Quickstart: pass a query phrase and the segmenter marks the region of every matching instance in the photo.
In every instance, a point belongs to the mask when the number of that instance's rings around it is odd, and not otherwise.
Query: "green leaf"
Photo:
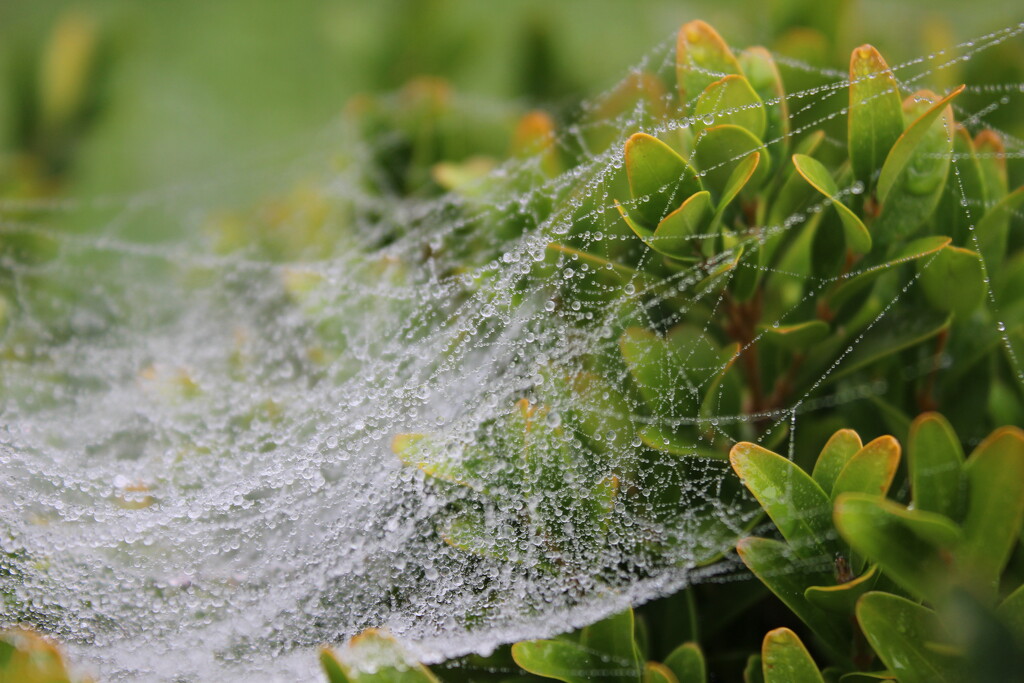
[[[641,677],[642,664],[634,637],[635,629],[633,609],[628,609],[622,612],[585,627],[581,633],[580,642],[581,646],[601,655],[600,660],[605,669],[614,669],[612,679],[620,681],[635,681]]]
[[[905,174],[908,166],[918,153],[918,149],[928,136],[933,124],[945,113],[950,102],[965,89],[961,86],[944,97],[935,101],[906,128],[892,147],[885,159],[878,182],[877,193],[880,202],[885,203],[889,194],[894,188],[898,179]],[[952,119],[945,139],[952,145]],[[921,93],[912,97],[922,97]]]
[[[1024,641],[1024,584],[1022,584],[1001,602],[996,610],[996,614],[1007,626],[1015,635],[1019,640]]]
[[[913,505],[915,509],[938,513],[955,520],[961,519],[966,493],[966,480],[963,473],[964,453],[958,437],[946,419],[937,413],[924,413],[916,418],[911,425],[908,440],[908,463]]]
[[[768,344],[792,351],[799,351],[807,348],[819,342],[827,337],[830,331],[829,326],[826,322],[819,320],[813,320],[795,324],[775,326],[763,326],[759,328],[763,340]]]
[[[857,301],[863,299],[869,292],[875,281],[883,274],[890,269],[934,253],[950,243],[950,238],[943,236],[929,236],[916,239],[903,246],[894,257],[886,262],[841,279],[827,296],[829,306],[840,320],[847,311],[858,308]]]
[[[686,372],[685,359],[674,355],[674,351],[667,342],[653,332],[644,328],[630,327],[625,330],[620,338],[619,345],[622,356],[642,397],[653,414],[661,416],[693,416],[697,408],[696,396],[692,392],[692,385]]]
[[[816,482],[795,463],[754,443],[742,442],[735,445],[730,452],[731,465],[741,481],[753,494],[797,554],[804,557],[833,557],[840,548],[836,542],[831,522],[832,501]]]
[[[968,505],[963,526],[965,539],[956,555],[970,575],[993,600],[998,591],[1000,575],[1018,539],[1024,519],[1024,432],[1015,427],[1005,427],[995,431],[976,448],[966,462],[964,469],[968,483]]]
[[[707,677],[705,660],[699,645],[691,642],[682,644],[673,650],[666,658],[664,663],[674,674],[679,683],[706,683]]]
[[[824,611],[842,615],[852,615],[856,603],[860,596],[872,589],[875,585],[879,576],[877,566],[872,566],[859,576],[845,583],[836,585],[818,586],[811,586],[806,589],[805,596],[809,603]]]
[[[707,23],[697,20],[683,25],[678,33],[676,49],[676,73],[681,102],[685,105],[690,100],[702,93],[708,85],[726,75],[743,73],[740,66],[728,46],[718,33]]]
[[[748,657],[743,673],[743,679],[744,683],[765,683],[762,668],[762,663],[761,656],[755,654]]]
[[[817,562],[809,562],[796,555],[787,544],[770,539],[750,537],[741,540],[736,547],[737,553],[746,566],[766,586],[829,647],[832,653],[841,660],[847,657],[852,631],[848,620],[838,619],[810,602],[805,594],[810,586],[826,585],[832,582],[831,557],[817,558]]]
[[[735,374],[730,372],[740,352],[740,346],[738,342],[730,345],[723,349],[721,357],[721,368],[709,382],[698,410],[698,415],[701,419],[698,423],[698,429],[705,432],[712,432],[716,429],[713,420],[719,415],[735,415],[741,412],[741,400],[742,386]]]
[[[672,257],[693,255],[696,251],[691,240],[707,228],[711,212],[710,192],[700,191],[687,198],[680,206],[661,221],[652,235],[643,241],[656,251]]]
[[[699,134],[704,127],[715,125],[728,124],[736,125],[746,129],[758,139],[763,139],[766,127],[766,116],[763,103],[747,79],[743,75],[732,74],[710,84],[701,94],[693,110],[695,134]]]
[[[325,647],[320,650],[319,654],[321,665],[329,683],[350,683],[349,679],[346,675],[341,665],[336,658],[333,652],[329,648]]]
[[[789,157],[790,167],[784,172],[784,179],[781,186],[771,199],[772,203],[769,213],[768,225],[775,227],[783,225],[788,218],[796,214],[813,194],[813,190],[797,171]],[[795,149],[796,154],[809,156],[818,148],[825,137],[824,131],[819,130],[810,134],[798,143]]]
[[[917,266],[923,291],[930,304],[938,310],[952,313],[961,319],[968,317],[983,304],[987,288],[983,266],[979,254],[959,247],[947,246],[929,259],[918,261]]]
[[[948,641],[942,632],[940,623],[934,612],[901,597],[881,592],[871,592],[864,595],[857,604],[856,612],[858,621],[869,643],[890,672],[894,674],[901,683],[952,683],[966,680],[960,672],[961,665],[957,658],[949,655],[943,644]]]
[[[935,231],[950,235],[958,246],[974,246],[972,237],[969,233],[969,226],[974,225],[981,217],[987,207],[991,206],[985,186],[983,172],[970,133],[961,125],[956,123],[953,144],[956,173],[946,184],[941,201],[934,218]]]
[[[844,493],[854,492],[884,496],[890,488],[899,463],[901,451],[899,442],[891,436],[881,436],[870,442],[858,451],[847,463],[836,478],[831,494],[833,499]]]
[[[778,68],[770,52],[761,46],[746,48],[740,53],[738,60],[746,77],[763,102],[766,115],[766,129],[761,138],[766,141],[775,165],[781,164],[784,159],[790,136],[790,119],[786,94]]]
[[[812,658],[795,633],[786,628],[777,628],[767,633],[762,644],[762,669],[765,683],[825,683],[823,678]]]
[[[859,493],[846,493],[837,498],[834,512],[835,524],[841,535],[855,551],[880,567],[891,578],[912,594],[923,599],[933,599],[943,594],[948,587],[948,576],[950,569],[950,552],[958,543],[961,536],[958,528],[947,518],[935,513],[907,509],[883,498]]]
[[[1006,149],[1000,136],[992,130],[985,129],[978,133],[974,141],[974,146],[977,154],[983,177],[988,201],[994,204],[1000,203],[1009,191],[1006,163]]]
[[[599,256],[554,242],[547,245],[548,252],[555,254],[562,254],[585,262],[609,284],[613,286],[631,283],[639,290],[658,285],[658,281],[646,273],[608,260]]]
[[[589,683],[599,677],[603,678],[610,665],[603,661],[594,653],[577,643],[564,640],[534,640],[517,642],[513,645],[511,650],[514,661],[520,667],[530,673],[546,678],[550,678],[570,683]],[[640,676],[628,680],[632,683],[636,683]]]
[[[843,226],[847,244],[854,252],[862,254],[870,251],[872,242],[870,233],[859,217],[838,198],[839,190],[831,175],[823,165],[812,157],[801,155],[794,155],[792,160],[799,174],[813,187],[820,193],[829,199],[840,217]]]
[[[753,176],[758,166],[761,156],[760,152],[753,152],[736,165],[722,190],[722,194],[719,200],[718,205],[711,223],[711,230],[715,229],[720,223],[725,210],[748,183]]]
[[[677,679],[673,672],[669,668],[662,664],[655,662],[647,662],[644,667],[643,676],[643,683],[678,683]]]
[[[989,209],[977,223],[975,229],[981,254],[991,272],[1001,263],[1005,255],[1011,217],[1024,205],[1024,185],[1007,195],[995,205]]]
[[[880,671],[878,672],[853,672],[842,675],[839,680],[839,683],[874,683],[878,681],[897,681],[894,675],[887,671]]]
[[[397,641],[389,635],[374,629],[367,629],[350,640],[346,646],[343,659],[339,659],[327,648],[321,649],[320,660],[330,683],[439,683],[438,679],[427,667],[408,658]]]
[[[862,442],[859,436],[855,431],[848,429],[842,429],[834,433],[826,443],[819,455],[814,466],[812,476],[825,492],[831,494],[836,478],[849,461],[862,447]]]
[[[935,336],[947,328],[949,324],[949,316],[929,311],[916,311],[903,317],[890,315],[885,317],[864,333],[863,337],[841,361],[839,367],[828,376],[827,382],[832,382],[857,370],[875,363],[881,359],[921,343]]]
[[[635,203],[631,209],[645,225],[656,226],[666,215],[672,206],[677,206],[690,196],[703,188],[695,172],[683,158],[661,140],[644,133],[636,133],[625,142],[625,164],[631,195]]]
[[[881,169],[886,157],[904,130],[904,121],[901,96],[894,76],[883,58],[872,45],[863,45],[853,50],[850,62],[850,99],[848,123],[848,152],[855,177],[867,186],[874,180],[873,176]]]
[[[709,127],[697,141],[695,147],[695,160],[704,175],[704,183],[719,204],[725,196],[736,167],[744,163],[750,163],[747,158],[754,152],[763,152],[765,148],[761,141],[744,128],[728,124]],[[752,176],[746,186],[757,188],[768,176],[770,167],[768,155],[762,155]]]

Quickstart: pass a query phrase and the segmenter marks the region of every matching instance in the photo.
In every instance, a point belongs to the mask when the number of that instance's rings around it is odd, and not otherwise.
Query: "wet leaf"
[[[933,128],[933,124],[944,115],[950,102],[963,91],[964,85],[944,97],[939,98],[929,93],[922,93],[907,99],[909,102],[917,98],[931,99],[931,103],[903,132],[886,157],[878,182],[878,198],[884,204],[897,181],[917,154],[920,146],[926,139]],[[952,119],[950,115],[946,137],[947,142],[952,142]]]
[[[863,596],[858,603],[856,611],[858,621],[873,650],[901,683],[935,683],[964,681],[960,660],[944,652],[942,648],[928,647],[933,643],[947,640],[942,632],[940,623],[934,612],[903,598],[886,593],[872,592]]]
[[[763,139],[766,127],[766,116],[763,103],[746,78],[742,75],[732,74],[710,84],[701,94],[693,110],[695,133],[699,135],[704,126],[728,124],[740,126],[748,131],[756,138]]]
[[[719,225],[725,210],[739,194],[748,183],[756,171],[762,154],[755,151],[734,167],[731,174],[722,190],[722,194],[719,200],[711,225],[711,230],[716,229]]]
[[[696,250],[692,243],[694,236],[705,232],[711,220],[711,205],[710,192],[701,191],[692,195],[660,222],[653,234],[644,241],[657,252],[670,256],[685,256],[695,254]]]
[[[662,664],[655,662],[647,662],[644,667],[643,676],[643,683],[677,683],[677,679],[672,670]]]
[[[968,504],[963,526],[965,539],[957,554],[969,574],[992,599],[998,594],[999,578],[1019,537],[1024,517],[1024,432],[1014,427],[1005,427],[995,431],[974,450],[966,462],[964,469],[968,483]]]
[[[798,617],[841,659],[846,657],[852,632],[847,620],[838,620],[809,601],[805,594],[809,586],[827,585],[833,582],[832,557],[828,556],[807,562],[798,556],[784,543],[770,539],[751,537],[741,540],[737,545],[737,552],[744,564]]]
[[[438,683],[437,677],[425,666],[409,659],[397,641],[389,635],[375,629],[367,629],[350,640],[346,645],[342,658],[338,658],[328,647],[320,651],[320,661],[330,683]]]
[[[756,444],[742,441],[731,449],[730,462],[741,481],[753,494],[797,554],[803,557],[831,557],[840,549],[835,540],[831,521],[832,501],[814,480],[793,462]]]
[[[852,580],[838,585],[816,586],[811,586],[806,589],[805,596],[808,602],[822,610],[841,615],[852,615],[856,603],[860,596],[873,589],[877,581],[879,574],[877,566],[871,566],[868,570]]]
[[[987,290],[987,286],[982,263],[977,253],[960,247],[947,246],[929,259],[918,261],[917,266],[923,291],[930,304],[938,310],[953,313],[960,319],[968,317],[978,308],[982,306]]]
[[[683,25],[678,33],[676,49],[676,73],[681,102],[685,104],[699,96],[712,82],[730,74],[742,74],[740,65],[721,36],[707,23],[697,20]]]
[[[765,683],[825,683],[823,678],[812,658],[796,634],[786,628],[780,628],[767,632],[762,647],[762,669]]]
[[[734,125],[725,124],[710,127],[698,138],[695,148],[695,159],[704,176],[704,184],[712,193],[714,199],[720,204],[725,196],[736,167],[746,162],[753,152],[763,152],[765,148],[761,141],[744,128]],[[767,155],[762,155],[751,178],[745,185],[751,188],[757,188],[768,176],[770,170]]]
[[[698,644],[690,642],[682,644],[673,650],[665,659],[664,663],[674,674],[678,683],[706,683],[707,677],[705,661],[703,654]]]
[[[825,444],[816,461],[812,475],[813,479],[820,485],[823,490],[831,495],[836,478],[849,461],[862,447],[861,439],[855,431],[848,429],[842,429],[834,433]]]
[[[1024,185],[1005,196],[1002,200],[986,211],[975,227],[980,252],[990,271],[994,271],[1002,261],[1005,256],[1011,217],[1024,206]]]
[[[517,665],[528,672],[544,678],[549,678],[571,683],[588,683],[599,676],[603,677],[609,664],[597,661],[595,654],[577,643],[564,640],[535,640],[517,642],[512,647],[512,656]],[[636,683],[640,676],[626,680],[630,683]]]
[[[809,156],[793,155],[793,162],[798,172],[808,183],[829,200],[841,219],[848,247],[857,253],[867,253],[871,248],[872,240],[867,228],[857,215],[839,199],[839,190],[830,173],[821,163]]]
[[[826,338],[830,331],[829,326],[826,322],[819,320],[814,320],[790,325],[770,326],[761,327],[762,339],[768,344],[792,351],[798,351],[809,347]]]
[[[874,237],[884,243],[910,235],[933,214],[942,196],[949,172],[952,154],[954,131],[954,120],[949,101],[961,92],[962,88],[941,99],[931,93],[921,92],[909,97],[905,105],[910,116],[924,110],[899,138],[885,161],[878,182],[878,197],[882,205],[881,213],[873,226]]]
[[[949,326],[949,318],[943,314],[926,311],[916,311],[901,318],[886,316],[865,333],[863,337],[842,360],[840,366],[828,376],[826,381],[831,382],[862,368],[875,363],[880,359],[921,343],[933,337]]]
[[[763,102],[766,116],[766,127],[761,139],[765,140],[775,166],[783,162],[790,138],[790,119],[786,94],[778,68],[770,52],[762,47],[750,47],[740,53],[738,60],[748,80]]]
[[[671,208],[680,204],[687,198],[703,188],[695,172],[683,158],[665,143],[652,136],[638,132],[627,140],[625,147],[625,165],[632,198],[635,202],[629,210],[638,217],[644,225],[655,226],[668,214]]]
[[[894,76],[879,52],[872,45],[863,45],[853,50],[850,62],[850,75],[848,129],[848,152],[855,178],[869,186],[881,169],[886,157],[904,130],[904,120],[901,96]]]
[[[899,442],[891,436],[881,436],[870,442],[853,455],[837,476],[831,494],[833,499],[844,493],[853,492],[880,495],[885,495],[891,485],[899,463],[901,450]]]
[[[848,493],[837,497],[834,515],[836,528],[855,551],[880,567],[887,575],[912,594],[923,599],[933,599],[943,594],[947,588],[950,568],[950,551],[960,542],[961,532],[951,520],[935,513],[907,509],[884,498],[857,493]]]
[[[963,474],[964,453],[958,437],[946,419],[937,413],[925,413],[915,419],[910,428],[907,452],[913,504],[915,509],[939,513],[955,520],[961,519],[966,493],[966,480]]]

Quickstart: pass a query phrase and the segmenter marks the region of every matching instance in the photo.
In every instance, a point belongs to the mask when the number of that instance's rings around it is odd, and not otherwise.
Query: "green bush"
[[[1006,680],[1021,663],[1024,434],[1003,424],[1024,424],[1018,352],[1024,328],[1024,245],[1018,223],[1024,188],[1013,189],[1001,135],[993,130],[968,131],[953,112],[965,89],[904,94],[881,54],[867,44],[852,51],[848,87],[811,84],[788,94],[771,51],[756,47],[734,53],[708,24],[693,21],[680,29],[673,69],[633,74],[591,109],[556,119],[531,112],[513,129],[508,116],[466,118],[440,81],[419,80],[400,94],[398,108],[361,98],[347,112],[375,154],[354,161],[361,188],[383,201],[453,194],[458,226],[428,249],[462,298],[487,291],[486,273],[467,283],[457,277],[500,257],[509,241],[540,226],[562,227],[527,275],[556,314],[586,330],[599,306],[617,311],[607,330],[615,351],[587,353],[572,371],[551,364],[541,369],[543,381],[460,445],[445,431],[395,434],[393,452],[445,502],[433,523],[438,548],[553,575],[588,566],[610,549],[646,560],[608,571],[638,579],[671,560],[697,568],[737,555],[762,585],[700,586],[557,638],[518,643],[490,657],[452,662],[443,677],[464,681],[477,668],[493,680],[538,676],[562,680],[705,681],[711,674],[753,681]],[[316,188],[301,187],[285,197],[209,220],[216,251],[245,250],[273,262],[329,257],[353,246],[353,227],[378,207],[330,204]],[[340,657],[325,649],[320,659],[330,680],[435,680],[440,676],[408,658],[389,635],[371,630],[352,640]],[[284,303],[315,321],[304,369],[310,376],[345,352],[345,320],[319,317],[330,283],[300,270],[283,272]],[[678,523],[684,485],[700,480],[704,498],[687,511],[689,528],[673,536],[622,532],[624,518],[667,529]],[[0,666],[17,667],[38,644],[20,635],[6,638]],[[383,282],[404,282],[406,263],[382,262],[370,271]],[[790,426],[803,405],[819,401],[825,406],[797,434]],[[199,392],[190,377],[173,379],[174,400],[189,401]],[[373,237],[378,247],[401,238],[408,227],[397,222]],[[506,152],[519,160],[513,173],[491,174],[495,159]],[[602,192],[581,193],[577,180],[597,177]],[[504,514],[503,534],[494,534],[494,511]],[[265,405],[259,419],[275,420],[277,406]],[[883,426],[895,435],[860,442]],[[901,441],[908,448],[907,471],[901,474]],[[807,458],[837,428],[815,461]],[[761,654],[749,654],[754,631]],[[743,537],[756,528],[769,537]]]

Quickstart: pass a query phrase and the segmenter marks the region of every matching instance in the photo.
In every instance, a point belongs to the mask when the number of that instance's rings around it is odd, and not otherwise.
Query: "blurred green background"
[[[96,116],[82,133],[64,191],[74,194],[130,193],[181,181],[264,149],[307,147],[355,93],[392,91],[412,77],[424,74],[443,76],[459,91],[486,100],[566,105],[611,86],[685,21],[698,17],[713,23],[732,45],[777,44],[780,24],[817,20],[804,15],[812,8],[839,15],[835,54],[848,54],[853,45],[876,42],[893,64],[930,51],[937,36],[958,42],[1024,21],[1024,4],[1011,0],[919,0],[897,4],[878,0],[804,2],[632,0],[376,0],[369,2],[326,0],[101,0],[69,2],[58,0],[1,0],[0,5],[0,149],[6,159],[15,153],[18,116],[14,84],[23,82],[61,16],[74,9],[97,23],[107,65]]]

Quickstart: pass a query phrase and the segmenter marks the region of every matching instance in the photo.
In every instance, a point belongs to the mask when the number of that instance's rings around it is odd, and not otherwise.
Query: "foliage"
[[[691,21],[679,31],[673,70],[632,75],[593,110],[557,117],[530,111],[513,128],[507,115],[469,121],[443,82],[424,78],[406,87],[396,108],[362,97],[347,112],[375,154],[352,162],[363,187],[385,201],[454,193],[460,226],[488,224],[490,240],[456,228],[424,257],[453,265],[442,280],[499,257],[505,243],[537,225],[568,224],[530,271],[555,311],[584,311],[622,301],[609,335],[618,341],[612,358],[593,353],[575,371],[544,367],[540,385],[464,441],[443,431],[394,435],[395,456],[446,502],[433,525],[439,546],[537,572],[559,573],[585,566],[613,543],[643,558],[657,558],[694,535],[622,532],[622,519],[641,519],[645,530],[671,528],[678,519],[681,487],[701,477],[723,482],[704,509],[689,510],[706,545],[688,548],[687,567],[707,566],[735,553],[790,613],[770,628],[742,673],[747,681],[1007,680],[1022,657],[1021,527],[1024,516],[1024,433],[999,424],[1024,424],[1019,358],[1024,334],[1024,244],[1018,230],[1024,187],[1013,189],[1000,133],[957,120],[954,108],[965,88],[905,93],[880,52],[865,44],[850,55],[848,87],[797,92],[818,102],[794,113],[773,53],[760,47],[734,52],[710,25]],[[746,597],[715,598],[714,587],[691,588],[682,599],[693,618],[684,642],[663,647],[665,621],[627,610],[569,636],[518,643],[477,664],[495,673],[563,680],[704,681],[715,667],[736,673],[736,649],[725,628],[762,608],[765,593],[754,586]],[[246,251],[274,261],[327,257],[346,249],[351,227],[373,206],[331,206],[316,189],[301,188],[267,206],[211,219],[208,232],[220,252]],[[330,681],[438,680],[385,633],[369,631],[353,639],[339,657],[324,649],[320,661]],[[26,147],[52,181],[65,167],[68,141],[91,113],[80,84],[50,96],[57,113],[39,119],[59,132],[26,130]],[[622,164],[600,179],[612,203],[591,195],[577,202],[571,183],[553,185],[518,210],[490,202],[590,167],[592,154],[620,140]],[[19,667],[58,667],[56,653],[32,635],[6,637],[2,674],[31,680]],[[799,435],[789,433],[789,420],[803,403],[878,386],[870,402],[838,402]],[[312,311],[331,283],[292,270],[281,283],[298,315]],[[312,329],[309,374],[344,347],[343,320]],[[896,434],[863,442],[852,428],[834,433],[813,463],[804,460],[805,446],[840,424],[873,434],[881,420]],[[5,245],[22,260],[46,259],[46,244]],[[194,398],[196,385],[183,375],[173,389],[175,401]],[[381,263],[378,276],[402,281],[404,263]],[[394,225],[374,238],[379,246],[398,240],[407,226]],[[558,127],[580,130],[578,145],[556,144]],[[517,173],[490,173],[504,154],[518,160]],[[742,537],[762,519],[773,522],[768,537]],[[470,296],[485,283],[460,281],[455,296]],[[615,239],[593,240],[594,215]],[[774,453],[789,436],[796,450],[789,458]],[[60,152],[34,145],[37,139],[64,141]],[[903,382],[891,381],[909,368],[923,369]],[[902,441],[907,445],[906,477],[901,474]]]
[[[760,652],[747,659],[744,681],[806,683],[830,681],[1003,681],[1013,679],[1024,656],[1021,603],[1024,587],[1019,560],[1010,563],[1011,552],[1019,553],[1024,505],[1024,431],[1001,427],[978,445],[966,460],[955,432],[940,414],[926,412],[913,421],[907,445],[910,494],[907,506],[887,497],[901,462],[901,443],[887,435],[864,444],[853,430],[839,430],[826,443],[809,474],[792,461],[752,443],[740,443],[731,450],[732,468],[761,504],[780,538],[751,537],[740,540],[736,552],[749,569],[803,624],[817,653],[814,657],[796,633],[788,627],[773,628],[764,637]],[[709,662],[716,665],[733,644],[728,634],[677,645],[660,661],[646,661],[650,651],[646,627],[630,609],[565,637],[516,643],[509,651],[522,680],[525,673],[572,683],[598,680],[688,682],[708,681]],[[368,644],[392,653],[398,644],[372,631],[349,645],[350,666],[326,652],[322,658],[331,681],[388,680],[399,674],[416,681],[437,680],[422,667],[392,656],[389,667],[360,670]]]

